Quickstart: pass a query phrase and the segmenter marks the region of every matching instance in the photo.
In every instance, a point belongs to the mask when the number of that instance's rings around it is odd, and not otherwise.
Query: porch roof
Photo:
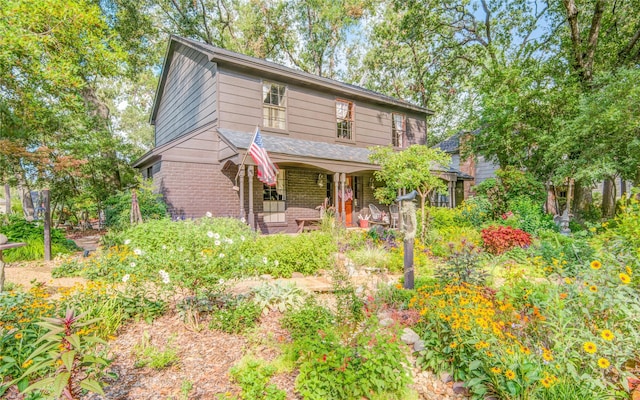
[[[370,152],[365,148],[335,144],[282,137],[268,135],[261,132],[264,148],[270,153],[280,154],[301,157],[310,157],[318,159],[322,159],[351,162],[365,164],[371,164],[368,157]],[[221,128],[217,128],[218,134],[229,144],[237,149],[248,149],[254,134],[253,132],[242,132]]]

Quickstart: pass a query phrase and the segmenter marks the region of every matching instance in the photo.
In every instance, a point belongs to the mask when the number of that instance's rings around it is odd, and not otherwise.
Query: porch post
[[[341,172],[340,176],[340,180],[341,200],[341,209],[342,207],[341,220],[344,226],[346,226],[346,218],[345,197],[345,188],[346,174]]]
[[[449,199],[449,206],[450,208],[454,208],[455,206],[455,181],[449,181],[449,194],[450,192]]]
[[[248,178],[249,185],[248,189],[249,193],[248,192],[249,206],[248,220],[249,226],[253,229],[255,229],[255,220],[254,211],[253,206],[254,208],[253,200],[254,202],[253,196],[254,166],[247,166]]]
[[[245,172],[245,167],[246,166],[242,165],[240,166],[239,177],[240,181],[239,186],[239,216],[242,221],[246,221],[246,218],[244,204],[244,194]]]
[[[338,204],[338,197],[339,189],[338,185],[339,179],[339,173],[334,173],[333,179],[334,185],[334,207],[336,215],[336,219],[337,221],[340,217],[339,209]]]

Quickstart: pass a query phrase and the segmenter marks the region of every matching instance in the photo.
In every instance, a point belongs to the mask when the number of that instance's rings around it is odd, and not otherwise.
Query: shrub
[[[295,236],[287,235],[272,235],[260,236],[256,242],[256,248],[260,250],[263,256],[262,260],[258,260],[257,268],[259,273],[282,277],[291,277],[292,272],[298,272],[308,275],[314,274],[319,269],[330,269],[332,265],[333,255],[337,250],[336,240],[330,234],[319,231],[316,231]]]
[[[160,370],[164,369],[179,362],[178,351],[170,345],[174,338],[169,338],[164,349],[160,349],[160,348],[151,344],[150,336],[148,332],[144,331],[141,341],[135,345],[133,351],[136,358],[135,367],[145,367],[147,366],[153,369]]]
[[[210,328],[222,331],[228,333],[240,333],[254,326],[261,314],[262,310],[256,303],[241,297],[228,302],[222,307],[218,309],[214,309],[211,316]]]
[[[304,301],[307,293],[293,284],[282,284],[276,283],[272,285],[265,284],[255,288],[252,290],[253,300],[264,315],[271,311],[285,312],[288,309],[294,309],[300,307]]]
[[[528,247],[531,243],[531,236],[527,233],[521,230],[503,226],[491,226],[482,230],[481,233],[485,249],[490,253],[495,254],[500,254],[515,247]]]
[[[124,229],[130,226],[130,214],[132,199],[132,192],[128,190],[116,194],[107,198],[104,203],[105,211],[105,225],[113,229]],[[161,219],[167,217],[167,207],[161,195],[153,192],[153,185],[151,181],[141,181],[140,186],[136,192],[141,214],[144,222],[153,219]]]
[[[543,184],[536,179],[531,173],[521,171],[511,165],[496,171],[496,178],[487,179],[475,187],[476,193],[487,197],[492,205],[493,218],[497,218],[502,214],[508,211],[508,203],[517,197],[523,196],[529,198],[535,203],[543,203],[546,197],[546,192]]]
[[[302,307],[296,310],[290,310],[285,313],[281,321],[281,326],[288,330],[294,340],[299,340],[308,337],[313,337],[320,331],[324,331],[331,328],[335,320],[334,316],[328,309],[317,304],[313,298],[309,298]]]
[[[468,221],[472,226],[478,228],[493,218],[493,206],[487,197],[482,195],[477,195],[465,200],[461,206],[461,216],[464,221]]]
[[[441,228],[433,232],[433,236],[428,243],[428,247],[433,255],[439,257],[449,257],[454,252],[463,250],[463,242],[475,245],[481,245],[481,235],[477,229],[469,227],[448,227],[446,228]]]
[[[12,214],[6,224],[0,224],[0,233],[6,235],[9,240],[15,242],[26,242],[27,246],[4,251],[4,257],[6,262],[33,260],[44,258],[44,225],[39,221],[30,222],[22,218]],[[63,231],[58,229],[51,229],[51,251],[52,255],[61,254],[68,254],[79,249],[72,240],[66,239]]]
[[[250,359],[244,359],[230,370],[230,374],[233,380],[239,383],[242,389],[241,399],[250,400],[286,400],[286,392],[278,388],[274,384],[265,385],[277,370],[271,365],[264,365],[266,361],[249,358]]]
[[[445,284],[466,284],[481,285],[485,283],[487,273],[479,265],[479,260],[481,249],[470,243],[463,240],[461,250],[457,251],[453,250],[451,255],[443,265],[439,266],[436,270],[435,277]]]

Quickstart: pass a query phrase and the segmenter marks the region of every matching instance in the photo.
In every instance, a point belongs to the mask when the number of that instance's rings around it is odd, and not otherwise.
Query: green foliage
[[[105,225],[113,229],[124,229],[130,226],[130,218],[132,199],[132,190],[122,191],[106,199],[104,203],[105,213]],[[139,182],[139,187],[136,191],[139,206],[143,221],[147,221],[151,219],[161,219],[167,217],[167,207],[163,199],[161,194],[154,193],[152,183],[150,180],[145,181],[143,180]]]
[[[259,273],[282,277],[291,277],[292,272],[299,272],[310,276],[320,269],[329,270],[332,265],[333,255],[337,250],[336,242],[333,236],[325,232],[316,231],[296,236],[286,235],[269,235],[261,236],[256,240],[256,245],[267,261],[259,260],[256,267]]]
[[[515,220],[514,227],[522,230],[531,234],[536,235],[542,230],[548,230],[557,231],[558,229],[551,215],[544,213],[541,203],[536,202],[532,198],[524,196],[518,196],[508,201],[507,209],[514,214]]]
[[[475,228],[479,228],[493,218],[493,207],[487,196],[477,195],[465,200],[461,206],[461,216]]]
[[[343,266],[336,266],[332,272],[332,287],[336,302],[335,311],[336,319],[342,323],[345,327],[353,329],[358,323],[364,319],[364,301],[357,294],[352,281]]]
[[[27,246],[4,251],[4,257],[6,262],[35,260],[44,258],[44,227],[41,221],[30,222],[12,213],[7,223],[0,222],[0,233],[6,235],[10,242],[26,242]],[[72,240],[66,239],[64,231],[57,229],[51,229],[51,251],[52,255],[61,254],[68,254],[79,249]]]
[[[301,340],[306,338],[313,337],[320,331],[324,331],[331,330],[335,322],[333,314],[326,308],[317,304],[313,298],[309,298],[299,309],[291,309],[285,312],[280,324],[289,331],[294,341]]]
[[[467,242],[476,245],[481,245],[481,237],[480,233],[477,229],[469,227],[457,227],[453,226],[431,231],[426,244],[432,255],[438,257],[449,257],[454,252],[462,250],[462,243]]]
[[[180,359],[177,350],[171,346],[173,338],[169,338],[165,347],[161,349],[151,344],[151,337],[147,331],[144,331],[141,341],[135,345],[133,351],[136,358],[135,367],[139,368],[148,366],[153,369],[161,370],[178,363]]]
[[[23,373],[22,378],[38,377],[37,381],[25,389],[26,393],[39,390],[56,398],[60,398],[63,392],[70,398],[79,397],[83,390],[104,395],[102,385],[99,380],[103,369],[108,365],[108,361],[103,358],[96,356],[93,350],[96,343],[107,343],[95,336],[84,335],[79,332],[80,328],[90,325],[96,321],[92,320],[83,321],[83,314],[77,315],[72,309],[68,309],[64,317],[60,318],[46,318],[37,324],[49,331],[35,343],[40,346],[30,354],[26,362],[32,361],[33,365]],[[42,378],[38,378],[43,374],[47,375]]]
[[[548,273],[561,273],[567,276],[575,276],[594,255],[594,250],[585,238],[567,236],[551,231],[540,232],[540,240],[539,245],[535,247],[536,254],[540,256],[546,264]]]
[[[480,195],[487,197],[492,206],[491,212],[496,219],[509,210],[509,203],[519,197],[525,197],[534,204],[540,204],[540,208],[546,197],[546,192],[543,184],[538,181],[531,173],[521,171],[514,167],[509,166],[496,170],[496,178],[487,179],[475,187],[475,191]],[[521,200],[515,204],[521,204],[523,207],[530,206],[523,204]]]
[[[374,194],[380,202],[390,201],[389,195],[396,193],[401,189],[416,190],[421,198],[422,222],[421,238],[425,238],[427,217],[425,208],[428,196],[435,191],[440,192],[446,188],[445,181],[436,175],[435,170],[450,165],[451,157],[440,150],[421,145],[412,145],[402,151],[397,152],[391,147],[376,147],[372,149],[369,157],[370,161],[379,165],[381,170],[374,172],[376,179],[384,183],[385,187],[377,189]]]
[[[410,376],[405,368],[406,358],[402,350],[403,345],[395,336],[378,333],[366,334],[362,333],[356,336],[352,345],[344,345],[336,341],[335,337],[325,332],[319,332],[310,338],[309,345],[301,352],[299,374],[296,380],[296,389],[306,399],[354,399],[364,397],[370,398],[403,399],[410,381]]]
[[[283,284],[276,283],[274,284],[264,284],[253,289],[252,288],[253,300],[264,315],[271,311],[277,311],[282,313],[289,309],[294,309],[300,307],[304,301],[307,294],[293,283]]]
[[[266,385],[266,384],[276,371],[274,367],[270,365],[265,365],[264,361],[251,358],[244,358],[239,364],[230,369],[231,378],[238,383],[242,387],[241,399],[248,400],[286,400],[286,392],[278,388],[274,384]]]
[[[473,244],[463,239],[461,243],[461,250],[457,251],[453,251],[445,263],[436,267],[435,278],[444,284],[461,285],[459,284],[484,285],[488,273],[480,267],[479,262],[481,249]]]
[[[210,328],[222,331],[228,333],[240,333],[254,326],[261,314],[262,310],[257,304],[250,300],[240,297],[228,301],[223,307],[213,310],[211,317]]]

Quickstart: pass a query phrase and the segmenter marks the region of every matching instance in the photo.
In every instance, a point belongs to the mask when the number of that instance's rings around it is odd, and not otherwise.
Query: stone
[[[458,395],[462,395],[467,396],[469,395],[469,390],[465,387],[464,382],[459,381],[453,383],[453,392]]]
[[[0,245],[2,244],[6,244],[8,241],[8,239],[6,235],[2,234],[0,234]]]
[[[452,381],[453,381],[453,377],[448,372],[444,372],[440,374],[440,380],[444,383],[448,383]]]
[[[291,277],[294,278],[304,278],[304,274],[303,274],[299,272],[293,272]]]
[[[413,345],[414,351],[417,352],[425,350],[425,344],[423,340],[417,340]]]
[[[414,344],[416,342],[420,339],[419,335],[409,328],[405,328],[401,336],[401,339],[405,344],[410,345]]]
[[[395,322],[392,318],[389,318],[387,317],[379,320],[379,324],[384,327],[392,326]]]

